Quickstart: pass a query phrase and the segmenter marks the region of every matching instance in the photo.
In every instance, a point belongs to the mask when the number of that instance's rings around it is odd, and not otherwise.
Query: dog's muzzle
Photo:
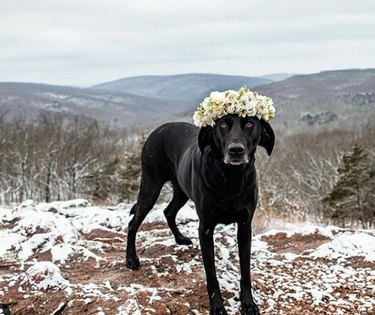
[[[231,143],[228,145],[227,152],[224,158],[224,163],[234,165],[239,165],[243,164],[248,163],[248,159],[245,146],[241,143]]]

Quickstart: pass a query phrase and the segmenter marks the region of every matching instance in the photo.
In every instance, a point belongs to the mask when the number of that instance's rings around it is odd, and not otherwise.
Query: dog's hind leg
[[[136,254],[136,234],[141,224],[156,202],[161,190],[161,189],[165,182],[164,180],[155,181],[155,179],[148,175],[143,173],[142,176],[141,184],[137,202],[131,209],[130,213],[134,215],[133,219],[129,222],[128,229],[127,243],[126,256],[126,266],[131,269],[135,269],[139,267],[140,263],[138,258]]]
[[[173,197],[171,201],[167,207],[164,211],[165,216],[167,220],[169,226],[172,231],[175,238],[177,244],[184,245],[188,245],[193,244],[191,240],[183,235],[179,230],[176,224],[176,216],[178,212],[185,204],[189,199],[186,195],[176,183],[173,183]]]

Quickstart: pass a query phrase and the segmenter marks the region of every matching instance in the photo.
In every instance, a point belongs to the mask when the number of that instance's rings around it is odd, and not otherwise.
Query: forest
[[[82,116],[66,117],[46,112],[38,116],[37,120],[32,122],[22,118],[18,118],[8,121],[3,114],[0,118],[0,132],[1,136],[0,153],[0,200],[2,204],[17,203],[29,199],[48,202],[56,200],[68,200],[79,196],[88,198],[92,200],[110,201],[115,195],[117,200],[127,199],[131,194],[128,188],[119,184],[119,179],[129,171],[127,166],[120,163],[133,163],[132,157],[134,146],[134,136],[130,137],[126,131],[121,129],[115,130],[100,125],[96,120]],[[120,189],[124,189],[124,193],[118,193]]]
[[[63,116],[49,112],[43,112],[33,121],[23,118],[7,119],[5,114],[0,115],[0,204],[8,205],[30,199],[39,202],[85,198],[95,203],[112,204],[122,202],[133,202],[136,198],[140,175],[140,155],[142,146],[150,130],[140,131],[107,127],[93,119],[82,116]],[[366,228],[375,227],[375,128],[373,124],[356,131],[332,130],[307,131],[288,135],[281,130],[275,130],[277,139],[274,153],[269,158],[262,149],[258,149],[256,161],[260,191],[259,213],[266,218],[279,217],[283,219],[331,223],[342,226],[352,226]],[[167,186],[160,198],[166,200],[170,191]]]

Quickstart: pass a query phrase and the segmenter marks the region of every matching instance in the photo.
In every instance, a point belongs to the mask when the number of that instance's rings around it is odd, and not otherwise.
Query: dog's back
[[[178,122],[176,123],[168,123],[159,127],[151,133],[144,146],[141,159],[142,167],[142,173],[146,172],[151,176],[161,178],[165,181],[174,179],[176,175],[176,171],[178,166],[176,163],[180,161],[185,152],[194,149],[197,145],[197,140],[199,129],[193,125],[188,123]]]

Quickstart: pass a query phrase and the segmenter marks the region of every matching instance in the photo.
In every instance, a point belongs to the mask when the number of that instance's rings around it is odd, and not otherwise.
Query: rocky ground
[[[127,269],[124,264],[124,253],[126,238],[126,227],[129,220],[130,205],[120,205],[112,208],[91,206],[84,200],[35,205],[31,200],[13,209],[0,209],[0,303],[8,304],[13,314],[208,314],[208,301],[205,285],[205,277],[197,237],[197,218],[193,209],[186,205],[180,212],[178,220],[181,231],[192,239],[193,245],[187,247],[176,245],[162,215],[163,205],[159,205],[146,219],[138,236],[138,252],[142,266],[137,272]],[[253,237],[252,254],[252,280],[255,299],[263,314],[362,314],[375,314],[375,232],[342,230],[335,227],[304,226],[295,226],[287,231],[270,231]],[[215,233],[217,269],[228,312],[232,314],[239,314],[239,269],[235,226],[219,226]]]

